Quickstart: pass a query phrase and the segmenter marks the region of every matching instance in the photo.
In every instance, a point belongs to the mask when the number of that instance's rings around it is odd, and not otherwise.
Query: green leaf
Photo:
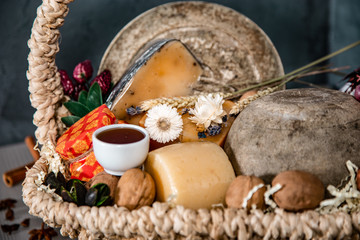
[[[110,189],[107,184],[101,183],[99,183],[91,187],[92,190],[92,188],[97,189],[97,198],[95,204],[95,206],[100,206],[108,203],[111,202],[111,197],[109,196],[110,192]]]
[[[61,187],[61,196],[64,201],[68,202],[72,202],[76,203],[75,199],[74,199],[72,194],[62,186]]]
[[[84,90],[83,90],[79,93],[78,102],[86,106],[87,104],[87,100],[88,92]]]
[[[103,196],[108,196],[110,193],[110,189],[107,184],[103,183],[99,183],[95,185],[91,188],[96,188],[98,191],[98,195],[99,197],[97,198],[105,197]]]
[[[62,117],[61,119],[64,124],[68,127],[72,126],[75,123],[82,118],[75,116],[65,116],[67,117]]]
[[[89,108],[88,107],[84,105],[79,102],[71,101],[67,101],[69,102],[64,103],[64,106],[75,116],[82,117],[86,115],[86,114],[90,112]]]
[[[96,202],[95,206],[100,206],[104,204],[104,203],[108,203],[111,199],[110,196],[104,196],[106,197],[102,197],[99,201]]]
[[[91,111],[102,105],[103,103],[101,89],[98,83],[96,82],[93,84],[92,84],[89,90],[87,98],[87,103],[86,105],[90,110]]]

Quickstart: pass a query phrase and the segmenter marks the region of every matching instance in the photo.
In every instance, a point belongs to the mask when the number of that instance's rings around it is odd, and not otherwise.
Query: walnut
[[[90,181],[86,183],[86,186],[88,189],[93,186],[99,183],[102,183],[107,184],[110,190],[110,195],[113,200],[115,196],[116,187],[119,179],[117,176],[116,176],[109,174],[104,171],[103,171],[94,176]]]
[[[146,172],[136,168],[126,171],[122,176],[118,182],[115,195],[115,204],[119,206],[123,206],[131,210],[139,208],[146,205],[151,205],[154,200],[155,196],[155,185],[154,181],[150,175]]]
[[[225,197],[225,201],[228,207],[241,208],[245,208],[250,209],[253,204],[255,204],[257,208],[264,209],[264,194],[266,190],[263,180],[257,177],[253,176],[248,176],[240,175],[233,180],[228,189]],[[253,190],[255,192],[251,195],[249,195],[249,192]],[[255,189],[256,186],[259,189]],[[247,201],[248,202],[244,202],[244,200]]]
[[[274,200],[279,207],[289,211],[299,211],[307,209],[313,209],[317,207],[324,198],[325,190],[324,186],[320,179],[316,176],[310,173],[303,171],[293,170],[295,171],[285,171],[280,173],[273,179],[272,184],[274,187],[277,183],[281,185],[281,189],[273,195]]]

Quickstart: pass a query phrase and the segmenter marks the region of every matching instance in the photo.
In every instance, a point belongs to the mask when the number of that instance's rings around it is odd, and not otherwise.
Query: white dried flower
[[[220,124],[222,123],[222,117],[227,114],[226,113],[223,109],[222,104],[223,106],[224,101],[222,96],[219,94],[211,95],[213,94],[209,94],[205,96],[200,96],[195,104],[195,107],[192,109],[190,109],[189,113],[195,115],[189,118],[189,119],[197,125],[203,125],[206,129],[210,126],[212,122]]]
[[[164,104],[155,106],[148,111],[146,120],[145,121],[145,129],[149,132],[150,138],[159,142],[164,143],[177,139],[182,132],[183,124],[181,116],[178,114],[177,109]]]

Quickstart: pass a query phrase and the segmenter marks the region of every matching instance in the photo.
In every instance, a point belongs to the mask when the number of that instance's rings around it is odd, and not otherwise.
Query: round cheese
[[[309,172],[319,177],[326,187],[329,184],[338,185],[348,174],[345,163],[348,159],[360,167],[359,149],[360,137],[360,104],[352,96],[338,91],[325,89],[294,89],[276,92],[253,102],[236,118],[229,132],[224,148],[230,159],[237,174],[252,175],[258,176],[269,183],[276,174],[288,170],[301,170]]]

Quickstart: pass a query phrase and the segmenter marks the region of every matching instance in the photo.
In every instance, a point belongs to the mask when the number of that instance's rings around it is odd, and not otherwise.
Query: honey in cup
[[[121,176],[126,170],[140,166],[146,159],[149,149],[149,136],[146,130],[140,126],[129,124],[115,124],[102,127],[96,130],[93,134],[93,143],[94,153],[97,160],[107,173],[114,175]]]

